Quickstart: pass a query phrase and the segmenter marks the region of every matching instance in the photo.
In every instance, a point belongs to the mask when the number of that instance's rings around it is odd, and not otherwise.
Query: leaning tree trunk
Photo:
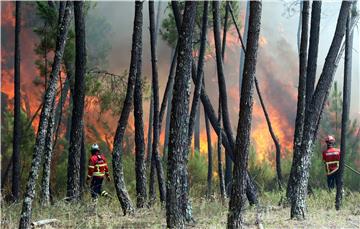
[[[15,25],[15,44],[14,67],[14,114],[13,137],[13,148],[12,165],[13,163],[12,170],[12,198],[15,202],[19,199],[20,183],[20,156],[21,128],[21,124],[20,115],[21,117],[20,102],[21,97],[20,88],[20,45],[21,11],[21,2],[16,2]]]
[[[346,135],[349,124],[349,116],[351,93],[351,86],[352,56],[353,34],[350,30],[351,20],[352,22],[351,12],[348,17],[347,22],[345,42],[345,55],[344,72],[343,95],[342,113],[341,134],[341,144],[340,146],[341,154],[339,166],[339,170],[337,180],[336,199],[335,204],[336,210],[339,210],[342,204],[343,190],[343,178],[345,161],[346,149]],[[353,3],[353,8],[356,8],[356,3]]]
[[[210,124],[206,114],[205,112],[205,122],[207,138],[207,142],[208,158],[208,165],[207,184],[207,195],[209,199],[212,194],[212,183],[213,165],[213,159],[212,148],[211,133]]]
[[[137,66],[139,62],[138,59],[140,56],[140,51],[142,48],[142,34],[143,16],[142,12],[143,6],[143,1],[135,1],[135,14],[133,26],[132,45],[130,68],[127,89],[126,96],[124,102],[123,107],[116,132],[114,140],[113,158],[112,159],[114,174],[114,182],[118,198],[120,202],[124,215],[128,213],[132,213],[134,210],[133,206],[125,185],[122,158],[123,160],[122,148],[122,144],[131,108],[133,100],[134,88],[138,68]]]
[[[56,87],[59,76],[59,72],[67,36],[69,24],[71,17],[71,4],[67,2],[65,13],[62,22],[59,26],[58,34],[55,53],[50,80],[48,87],[45,93],[44,102],[43,108],[41,112],[39,125],[33,153],[33,157],[29,176],[24,197],[21,215],[19,224],[19,228],[30,228],[30,223],[32,211],[32,203],[35,196],[35,187],[38,176],[39,169],[43,154],[45,145],[45,140],[47,132],[47,128],[49,123],[49,119],[52,108],[53,100],[55,99],[56,91]]]
[[[317,85],[308,110],[305,117],[304,128],[301,146],[298,159],[292,166],[296,168],[292,178],[294,184],[292,188],[293,192],[291,196],[291,218],[301,219],[305,218],[307,190],[310,166],[311,162],[312,148],[314,144],[313,137],[315,135],[317,122],[320,118],[323,101],[325,101],[331,86],[336,68],[336,61],[345,32],[346,28],[346,23],[350,8],[352,3],[347,1],[343,1],[341,7],[340,11],[334,36],[328,53],[324,65],[323,70]]]
[[[179,46],[179,54],[177,60],[177,64],[174,87],[172,104],[170,130],[170,138],[168,160],[168,174],[166,204],[167,227],[172,228],[183,228],[187,217],[188,196],[186,184],[187,174],[187,167],[185,159],[187,156],[189,150],[188,137],[189,117],[188,113],[190,92],[190,87],[189,83],[191,74],[192,60],[192,51],[193,31],[196,13],[196,2],[190,1],[185,3],[185,8],[182,25],[179,34],[179,38],[178,42]]]
[[[316,77],[317,61],[318,54],[319,34],[321,14],[321,8],[322,2],[320,1],[313,1],[312,5],[311,14],[311,25],[310,32],[309,49],[307,66],[306,79],[306,110],[309,107],[314,90]]]
[[[166,189],[163,168],[159,154],[158,150],[159,136],[159,85],[158,80],[157,57],[156,51],[155,30],[155,26],[154,5],[154,1],[149,1],[149,9],[150,31],[151,51],[152,73],[152,87],[154,107],[153,132],[152,158],[156,164],[156,168],[160,195],[160,202],[164,202],[166,198]]]
[[[81,151],[83,128],[83,115],[84,111],[85,89],[85,82],[86,56],[85,33],[84,6],[84,2],[78,1],[74,3],[75,29],[75,44],[76,48],[75,65],[75,82],[74,86],[77,90],[74,90],[74,95],[72,115],[72,123],[70,133],[70,144],[68,157],[67,180],[67,194],[68,200],[79,200],[80,196],[80,189],[79,185],[80,175],[80,163]]]
[[[218,163],[218,167],[219,185],[221,198],[224,200],[226,197],[227,192],[226,192],[224,176],[223,172],[222,157],[222,136],[220,133],[218,136],[217,151]],[[218,116],[218,131],[221,132],[222,130],[221,125],[222,115],[221,102],[221,98],[219,97]]]
[[[233,182],[229,206],[228,222],[227,227],[230,228],[241,228],[243,225],[243,219],[242,212],[244,209],[246,198],[245,196],[246,192],[246,182],[248,159],[250,143],[250,137],[253,101],[253,97],[254,83],[256,68],[258,44],[259,36],[260,32],[261,16],[262,3],[259,1],[252,1],[250,4],[249,29],[248,34],[248,40],[245,57],[244,71],[241,91],[240,106],[239,121],[237,131],[236,144],[234,156],[235,160],[234,161]]]
[[[136,187],[137,207],[142,209],[145,205],[147,196],[146,189],[146,177],[145,154],[144,131],[143,114],[142,99],[143,101],[142,88],[143,84],[142,79],[142,42],[140,39],[140,46],[138,56],[137,68],[135,85],[134,90],[134,108],[135,130],[135,165],[136,183]]]
[[[302,3],[302,14],[301,39],[299,53],[299,79],[298,90],[297,111],[296,115],[294,135],[293,156],[292,167],[290,172],[290,176],[288,182],[287,191],[286,195],[289,200],[293,192],[293,188],[295,181],[293,181],[297,178],[293,175],[298,171],[294,171],[297,167],[293,165],[297,163],[299,156],[303,133],[305,113],[306,103],[306,77],[307,57],[309,34],[309,16],[310,4],[307,0]]]

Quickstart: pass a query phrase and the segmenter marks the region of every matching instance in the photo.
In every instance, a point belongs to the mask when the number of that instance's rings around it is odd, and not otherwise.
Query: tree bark
[[[322,2],[320,1],[313,1],[312,5],[311,14],[311,20],[310,35],[308,57],[306,76],[306,96],[305,94],[306,102],[306,110],[309,107],[314,90],[316,77],[317,62],[318,54],[319,34],[321,15],[321,8]]]
[[[159,136],[159,89],[158,80],[157,57],[156,50],[155,31],[155,27],[154,6],[154,2],[149,0],[149,9],[150,31],[151,51],[152,73],[152,87],[154,107],[153,133],[152,157],[156,164],[156,168],[160,195],[160,201],[165,203],[166,195],[166,189],[164,177],[163,167],[160,158],[158,150]]]
[[[75,65],[75,86],[73,103],[72,118],[72,123],[70,133],[70,143],[68,159],[67,180],[67,194],[68,200],[75,201],[79,200],[80,196],[80,189],[79,185],[80,177],[80,163],[81,151],[83,128],[83,115],[84,111],[85,89],[85,81],[84,81],[86,65],[85,25],[84,14],[84,2],[80,1],[74,3],[75,29],[75,43],[76,48]]]
[[[349,115],[351,95],[351,87],[352,65],[352,54],[353,38],[353,34],[350,30],[351,20],[352,22],[352,16],[350,12],[347,21],[346,29],[345,46],[345,54],[344,71],[343,94],[342,114],[341,133],[341,144],[340,146],[341,154],[339,166],[339,170],[337,180],[336,199],[335,204],[336,210],[340,210],[342,204],[343,190],[343,179],[346,151],[346,134],[348,129],[349,123]],[[356,12],[356,1],[353,4],[353,12]]]
[[[225,189],[226,184],[224,178],[223,172],[222,157],[222,135],[218,135],[217,151],[218,161],[218,166],[219,184],[221,198],[224,200],[225,199],[227,195],[226,188]],[[219,97],[218,116],[218,132],[219,132],[223,131],[221,129],[222,111],[221,102],[221,97]]]
[[[16,2],[15,23],[15,43],[14,66],[14,115],[13,138],[13,148],[12,165],[13,163],[12,170],[12,200],[16,202],[19,198],[20,184],[20,169],[21,165],[20,156],[21,131],[21,122],[20,118],[21,116],[20,103],[21,97],[20,86],[20,41],[21,19],[21,2]]]
[[[39,169],[44,150],[45,144],[45,138],[47,133],[47,129],[49,122],[50,113],[52,109],[53,100],[54,100],[56,92],[56,87],[59,76],[59,72],[67,36],[69,24],[71,17],[71,4],[67,1],[66,7],[65,14],[62,21],[58,28],[59,28],[54,59],[52,69],[50,80],[48,87],[45,93],[44,102],[43,108],[41,112],[39,125],[33,153],[33,157],[29,176],[24,197],[21,215],[19,224],[19,228],[30,228],[30,223],[32,211],[32,203],[35,196],[35,187]]]
[[[245,58],[244,71],[241,91],[240,108],[239,119],[237,131],[236,144],[234,158],[233,182],[229,206],[228,222],[227,227],[230,228],[241,228],[243,225],[243,217],[242,212],[244,209],[246,197],[245,198],[247,182],[247,170],[250,140],[251,122],[253,102],[253,96],[256,67],[257,57],[258,43],[260,31],[262,3],[259,1],[252,1],[250,4],[249,29],[248,34],[249,41],[247,44]]]
[[[242,48],[247,45],[247,34],[249,23],[250,1],[246,1],[246,6],[244,26],[244,32],[242,38]],[[239,78],[239,94],[241,94],[241,90],[243,71],[244,69],[245,53],[240,51],[240,61]]]
[[[143,103],[142,88],[143,84],[142,79],[142,42],[140,39],[140,46],[138,54],[137,70],[136,75],[136,79],[134,89],[134,108],[135,130],[135,165],[136,183],[136,187],[137,207],[141,208],[145,207],[147,195],[146,190],[146,177],[145,154],[144,132],[143,115],[143,106],[142,108]]]
[[[188,208],[188,189],[186,180],[187,179],[187,166],[185,158],[187,157],[189,148],[188,139],[189,117],[188,113],[190,92],[190,81],[192,62],[192,48],[193,34],[196,12],[196,2],[190,1],[185,3],[185,8],[182,25],[179,34],[179,38],[178,42],[179,46],[179,54],[177,58],[177,65],[174,86],[171,115],[170,132],[170,139],[168,159],[168,172],[166,208],[167,223],[167,227],[172,228],[184,228],[189,209]]]
[[[133,26],[132,45],[130,68],[127,89],[126,96],[124,102],[123,107],[114,139],[114,143],[113,156],[112,160],[114,172],[114,181],[117,194],[119,200],[124,214],[125,215],[128,213],[133,213],[134,209],[130,198],[125,185],[122,158],[123,160],[122,144],[131,108],[133,100],[134,88],[136,77],[138,67],[137,67],[140,50],[142,49],[142,36],[143,14],[142,15],[143,2],[139,1],[135,1],[135,14]]]
[[[213,163],[212,148],[211,133],[210,124],[206,114],[205,112],[205,122],[207,138],[208,159],[208,165],[207,184],[207,195],[209,198],[212,194],[212,181],[213,167]]]
[[[336,63],[342,40],[344,36],[346,27],[346,23],[351,3],[347,1],[343,1],[341,7],[335,32],[331,45],[327,55],[321,75],[312,98],[310,106],[305,118],[303,135],[302,139],[301,148],[298,159],[293,165],[294,169],[296,172],[293,178],[294,184],[292,189],[293,193],[291,196],[291,218],[301,219],[305,218],[306,201],[309,172],[313,143],[314,145],[313,138],[316,132],[316,128],[317,122],[320,118],[322,105],[324,101],[325,101],[331,86],[336,68]]]
[[[148,129],[147,138],[147,157],[147,163],[151,166],[153,165],[151,165],[152,143],[152,134],[153,116],[153,96],[151,92],[150,104],[149,119]]]
[[[80,164],[80,177],[79,181],[80,191],[80,198],[83,199],[85,189],[86,177],[87,168],[86,165],[87,160],[86,159],[85,139],[85,132],[83,128],[83,130],[81,143],[81,147]]]
[[[302,14],[301,39],[299,53],[299,77],[298,90],[297,111],[296,115],[294,135],[293,152],[293,156],[292,165],[288,182],[287,191],[286,195],[289,200],[293,192],[294,180],[294,174],[298,171],[295,171],[296,168],[295,163],[297,163],[299,156],[303,133],[305,113],[306,103],[306,77],[307,59],[307,55],[309,35],[309,16],[310,4],[308,1],[302,2]]]

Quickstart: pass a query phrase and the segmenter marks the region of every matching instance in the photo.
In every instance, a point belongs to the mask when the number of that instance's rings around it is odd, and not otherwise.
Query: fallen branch
[[[41,220],[34,222],[32,222],[31,225],[33,227],[37,227],[42,226],[48,224],[56,223],[61,222],[57,219],[43,219],[45,220]]]

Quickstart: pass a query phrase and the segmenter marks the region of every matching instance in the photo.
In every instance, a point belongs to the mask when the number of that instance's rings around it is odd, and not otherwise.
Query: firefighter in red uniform
[[[94,143],[91,147],[91,156],[89,160],[88,173],[87,177],[87,181],[88,183],[91,178],[91,194],[92,198],[97,199],[98,195],[106,196],[109,194],[105,191],[101,191],[102,187],[102,183],[105,176],[109,182],[111,179],[109,173],[108,167],[105,156],[102,154],[100,154],[100,150],[98,145]]]
[[[327,149],[322,153],[324,163],[325,163],[327,178],[327,182],[329,190],[333,189],[335,186],[335,182],[337,186],[338,184],[337,179],[339,166],[340,156],[340,150],[334,147],[335,143],[335,138],[331,135],[326,137],[325,141],[327,145]]]

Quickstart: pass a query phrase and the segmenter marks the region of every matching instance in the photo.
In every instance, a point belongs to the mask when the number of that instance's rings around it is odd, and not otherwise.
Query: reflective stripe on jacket
[[[99,177],[109,176],[108,166],[106,160],[105,156],[97,153],[93,155],[92,155],[89,160],[88,173],[88,177],[90,178],[94,176]]]
[[[323,152],[322,154],[323,158],[324,163],[325,161],[326,171],[327,175],[330,175],[337,171],[339,169],[339,165],[340,155],[341,154],[339,149],[331,147],[324,151]]]

